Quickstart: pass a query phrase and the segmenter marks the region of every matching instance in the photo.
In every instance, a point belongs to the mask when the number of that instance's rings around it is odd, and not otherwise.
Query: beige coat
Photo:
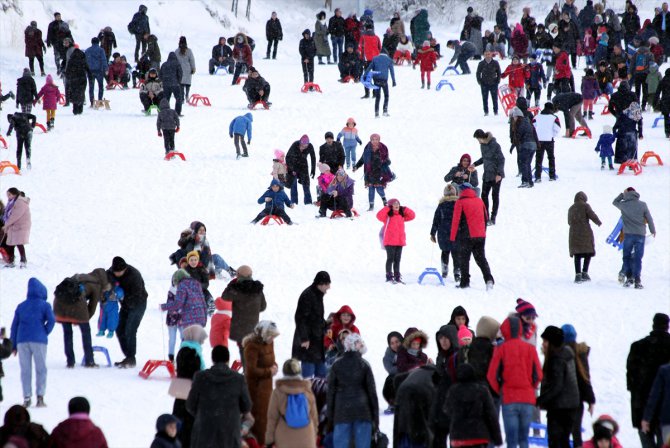
[[[31,226],[31,216],[29,204],[30,199],[19,195],[11,211],[11,213],[4,225],[6,236],[6,244],[12,246],[28,244]]]
[[[318,427],[318,414],[315,397],[312,392],[310,380],[283,378],[276,381],[276,388],[272,393],[268,409],[267,420],[267,428],[265,436],[265,444],[270,445],[274,442],[275,448],[316,448],[316,439]],[[285,420],[286,405],[290,394],[304,393],[308,403],[310,423],[306,427],[297,429],[288,427]]]

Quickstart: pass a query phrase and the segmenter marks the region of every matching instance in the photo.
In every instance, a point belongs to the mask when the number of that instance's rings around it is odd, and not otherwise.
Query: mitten
[[[178,126],[175,130],[176,134],[177,133],[181,130],[180,129]]]
[[[160,137],[162,136],[162,132],[160,131],[159,130],[157,134],[159,138]]]

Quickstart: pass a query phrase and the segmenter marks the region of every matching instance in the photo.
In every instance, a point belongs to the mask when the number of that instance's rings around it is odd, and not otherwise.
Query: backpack
[[[81,300],[82,296],[82,289],[79,282],[73,278],[69,277],[63,280],[55,289],[54,294],[55,298],[63,301],[66,303],[73,304]]]
[[[639,122],[642,118],[642,112],[639,102],[634,101],[623,111],[624,115],[635,122]]]
[[[297,429],[306,427],[309,423],[308,407],[307,400],[303,392],[302,393],[288,395],[285,418],[288,427]]]
[[[647,68],[648,62],[645,54],[639,53],[638,53],[635,59],[635,70],[638,72],[644,71]]]

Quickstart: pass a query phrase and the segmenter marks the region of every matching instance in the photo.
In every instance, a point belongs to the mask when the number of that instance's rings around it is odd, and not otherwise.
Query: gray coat
[[[160,102],[160,112],[158,113],[156,125],[158,131],[165,130],[174,130],[180,127],[180,122],[179,117],[176,111],[170,108],[169,100],[163,98]]]
[[[316,47],[316,52],[317,56],[324,56],[328,57],[331,56],[331,51],[330,46],[328,40],[328,27],[326,24],[322,24],[318,19],[315,24],[314,40]]]
[[[639,200],[640,194],[635,191],[628,191],[619,195],[613,200],[613,205],[620,209],[623,221],[623,230],[624,234],[637,235],[645,236],[646,232],[645,221],[649,228],[650,232],[656,234],[655,226],[653,220],[646,203]]]
[[[160,68],[159,77],[163,84],[163,88],[179,86],[182,82],[183,76],[181,65],[177,59],[177,56],[175,52],[170,52],[167,60]]]
[[[601,221],[587,202],[588,199],[585,193],[580,191],[575,195],[574,204],[568,209],[569,239],[569,248],[570,256],[577,255],[595,255],[595,248],[593,232],[588,221],[592,221],[600,227]]]
[[[491,133],[487,133],[487,139],[485,143],[480,144],[482,157],[473,163],[474,166],[484,165],[484,172],[482,178],[482,182],[494,182],[497,175],[501,176],[503,178],[505,177],[504,170],[505,158],[498,143]]]
[[[195,59],[191,49],[187,47],[185,54],[181,54],[179,49],[175,50],[176,57],[179,62],[181,66],[182,73],[181,84],[187,85],[191,85],[192,79],[192,74],[194,74],[196,70]]]
[[[389,375],[397,375],[397,364],[396,366],[397,353],[393,351],[390,347],[387,347],[383,359],[383,364],[385,369]]]

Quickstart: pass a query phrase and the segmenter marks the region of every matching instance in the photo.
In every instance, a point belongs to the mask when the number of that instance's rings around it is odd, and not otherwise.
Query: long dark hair
[[[25,197],[25,193],[24,192],[19,190],[15,187],[12,187],[8,189],[7,192],[12,194],[12,195],[17,197],[20,196]]]
[[[576,368],[577,372],[586,383],[590,383],[590,378],[589,373],[586,368],[581,358],[578,354],[577,343],[575,342],[571,342],[566,344],[571,347],[574,353],[575,357]]]
[[[186,52],[188,49],[187,41],[186,40],[185,36],[181,36],[179,39],[179,45],[178,43],[179,51],[182,55],[186,54]]]

